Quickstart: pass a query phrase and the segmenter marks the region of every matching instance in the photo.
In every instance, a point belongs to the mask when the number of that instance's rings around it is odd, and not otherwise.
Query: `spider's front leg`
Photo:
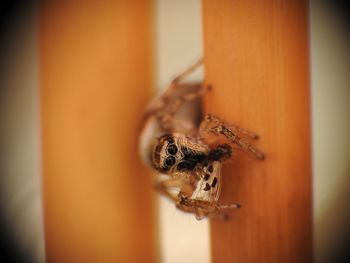
[[[263,152],[256,148],[250,143],[246,139],[257,139],[258,136],[251,132],[234,125],[231,125],[223,121],[216,116],[209,114],[204,117],[204,118],[200,126],[199,132],[201,137],[205,137],[208,135],[215,135],[217,136],[221,135],[225,137],[229,142],[236,145],[241,149],[248,153],[253,155],[256,159],[262,160],[266,158]]]

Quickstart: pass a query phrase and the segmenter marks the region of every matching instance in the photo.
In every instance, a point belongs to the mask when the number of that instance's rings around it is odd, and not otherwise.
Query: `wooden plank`
[[[155,216],[152,196],[151,177],[141,164],[137,155],[137,138],[139,117],[151,91],[151,5],[150,1],[51,1],[42,4],[40,18],[40,82],[43,149],[43,180],[46,256],[48,262],[156,262]]]
[[[227,222],[215,220],[211,221],[212,249],[213,262],[312,262],[312,256],[312,194],[310,135],[309,56],[308,45],[308,1],[236,0],[203,0],[203,7],[206,82],[214,86],[213,92],[206,97],[206,110],[241,126],[257,132],[262,138],[256,143],[266,154],[267,160],[257,161],[238,152],[232,162],[224,171],[222,202],[238,202],[242,204],[242,209],[231,212],[231,220]]]

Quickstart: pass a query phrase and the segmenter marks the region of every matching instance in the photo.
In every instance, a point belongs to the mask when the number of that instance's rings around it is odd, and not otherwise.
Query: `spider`
[[[149,103],[144,112],[141,124],[139,146],[140,155],[145,163],[154,169],[160,174],[154,188],[175,203],[177,208],[185,212],[193,213],[198,220],[208,216],[228,218],[224,210],[239,208],[240,204],[223,204],[218,202],[222,185],[221,178],[222,165],[231,158],[235,146],[259,160],[266,158],[263,153],[251,144],[251,140],[259,139],[256,134],[233,124],[228,123],[213,114],[202,115],[201,98],[213,88],[202,83],[183,83],[183,80],[202,64],[202,59],[186,70],[175,78],[167,89],[155,99]]]

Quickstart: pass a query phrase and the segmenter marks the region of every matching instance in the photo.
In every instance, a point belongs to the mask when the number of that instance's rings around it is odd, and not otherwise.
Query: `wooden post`
[[[227,222],[212,219],[211,226],[213,262],[312,262],[312,202],[310,135],[309,59],[308,44],[308,2],[303,0],[290,1],[254,0],[224,0],[220,1],[203,0],[203,9],[206,82],[213,85],[213,92],[206,97],[206,110],[234,123],[258,133],[261,139],[255,143],[266,153],[266,161],[254,160],[237,151],[233,162],[224,169],[221,201],[225,203],[240,202],[243,208],[231,213],[231,220]]]
[[[151,1],[53,1],[42,3],[40,18],[40,81],[43,151],[43,180],[46,257],[48,262],[156,262],[155,216],[152,197],[151,176],[146,172],[137,155],[137,139],[139,118],[151,92],[152,79],[151,64]]]

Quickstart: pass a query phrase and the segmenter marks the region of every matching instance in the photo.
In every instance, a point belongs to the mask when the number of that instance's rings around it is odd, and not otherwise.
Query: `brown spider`
[[[218,203],[221,187],[221,172],[222,164],[232,156],[233,146],[236,146],[259,160],[264,160],[264,154],[252,145],[249,140],[259,138],[256,134],[232,124],[227,123],[212,114],[202,116],[201,99],[204,94],[210,90],[211,86],[206,86],[201,83],[181,83],[184,79],[201,65],[203,61],[199,61],[174,79],[169,87],[158,97],[149,104],[144,113],[141,125],[140,140],[140,154],[145,163],[160,173],[169,176],[164,180],[159,179],[155,185],[155,189],[173,201],[181,211],[194,213],[197,219],[201,219],[207,216],[216,216],[227,217],[222,210],[240,208],[240,204],[222,204]]]

